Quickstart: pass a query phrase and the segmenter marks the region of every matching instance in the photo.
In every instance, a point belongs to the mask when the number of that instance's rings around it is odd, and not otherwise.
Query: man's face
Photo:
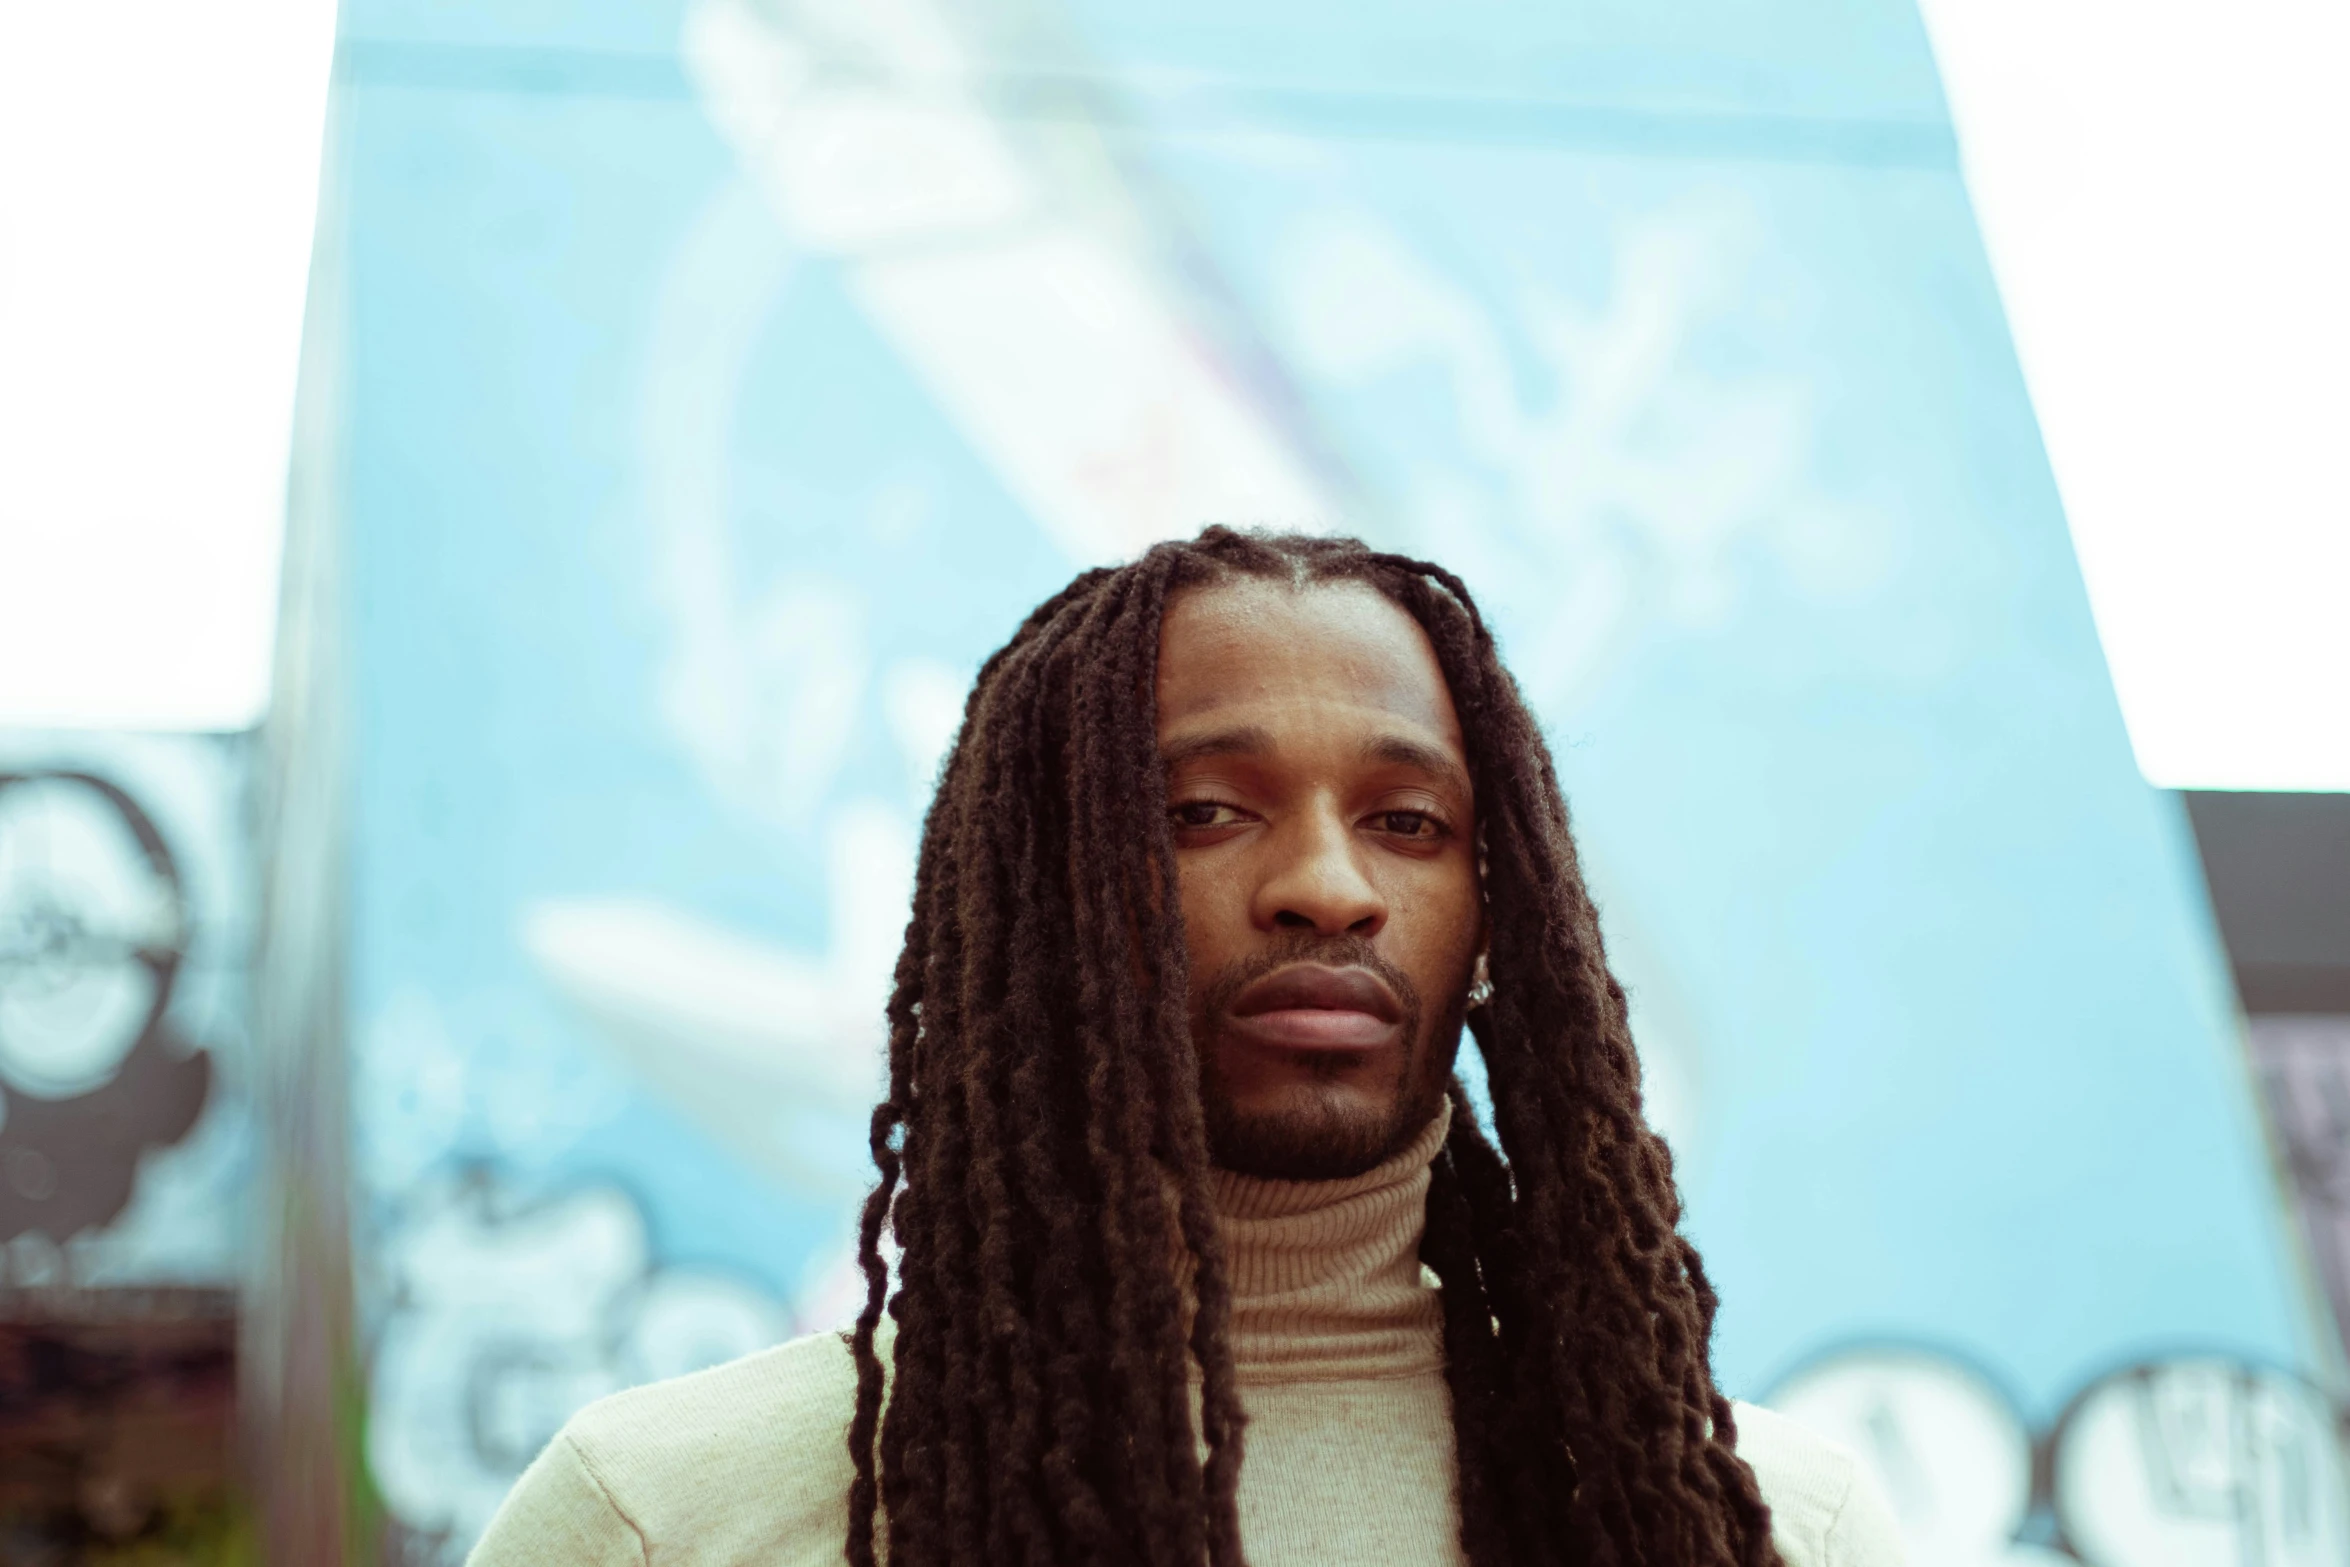
[[[1335,1179],[1363,1172],[1406,1145],[1436,1112],[1457,1050],[1464,995],[1483,935],[1474,810],[1459,721],[1432,647],[1413,618],[1373,589],[1356,583],[1304,588],[1247,578],[1181,593],[1164,615],[1157,687],[1158,744],[1165,763],[1191,976],[1190,1008],[1212,1159],[1241,1173],[1288,1179]]]

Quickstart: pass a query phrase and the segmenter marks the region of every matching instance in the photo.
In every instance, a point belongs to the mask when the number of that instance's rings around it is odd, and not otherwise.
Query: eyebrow
[[[1366,742],[1361,754],[1364,760],[1414,768],[1435,777],[1458,792],[1464,802],[1472,798],[1474,792],[1468,775],[1463,767],[1441,749],[1398,735],[1384,735]]]
[[[1400,735],[1388,734],[1367,741],[1359,754],[1364,761],[1412,768],[1430,775],[1459,793],[1464,802],[1473,797],[1473,786],[1464,768],[1442,749]],[[1275,749],[1272,735],[1261,726],[1241,725],[1188,737],[1172,743],[1161,752],[1162,764],[1170,770],[1203,758],[1222,756],[1264,756]]]
[[[1205,757],[1238,755],[1261,756],[1274,750],[1271,733],[1261,726],[1245,725],[1213,731],[1179,740],[1163,749],[1160,755],[1163,765],[1171,769]]]

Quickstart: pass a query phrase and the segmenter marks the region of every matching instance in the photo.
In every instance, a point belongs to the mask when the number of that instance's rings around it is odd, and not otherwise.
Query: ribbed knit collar
[[[1349,1380],[1415,1376],[1442,1368],[1442,1317],[1438,1292],[1418,1262],[1431,1165],[1446,1139],[1449,1106],[1406,1148],[1372,1170],[1347,1180],[1315,1182],[1265,1180],[1220,1170],[1211,1172],[1211,1185],[1233,1291],[1232,1342],[1242,1382]]]

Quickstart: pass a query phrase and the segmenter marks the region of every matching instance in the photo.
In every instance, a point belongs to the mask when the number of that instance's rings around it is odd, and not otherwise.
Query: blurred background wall
[[[233,1539],[243,1531],[232,1498],[237,1305],[250,1245],[256,1130],[246,957],[253,913],[247,806],[256,755],[243,737],[0,732],[0,1554],[0,1561],[42,1561],[50,1534],[100,1546],[125,1537]]]
[[[1699,1241],[1723,1292],[1719,1376],[1845,1440],[1879,1470],[1922,1563],[2331,1564],[2350,1558],[2341,1414],[2341,1152],[2350,1122],[2350,827],[2328,795],[2170,794],[2142,777],[1966,183],[1936,55],[1909,0],[1581,8],[732,0],[624,4],[346,0],[334,49],[268,722],[206,737],[21,729],[0,742],[0,1213],[12,1344],[243,1317],[246,1442],[275,1559],[455,1563],[538,1447],[583,1402],[844,1321],[883,999],[929,785],[977,663],[1070,574],[1209,521],[1340,529],[1444,561],[1477,590],[1552,738]],[[21,1540],[161,1537],[174,1484],[49,1431],[56,1464]],[[0,1361],[16,1409],[111,1432],[108,1396]]]

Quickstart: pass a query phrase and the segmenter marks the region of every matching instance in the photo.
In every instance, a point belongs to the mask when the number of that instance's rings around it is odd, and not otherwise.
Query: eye
[[[1410,810],[1390,810],[1378,814],[1374,819],[1381,830],[1397,837],[1423,839],[1433,839],[1442,835],[1445,829],[1443,823],[1429,813]]]
[[[1209,800],[1178,802],[1169,811],[1171,823],[1178,829],[1199,830],[1238,824],[1241,814],[1237,808],[1221,802]]]

